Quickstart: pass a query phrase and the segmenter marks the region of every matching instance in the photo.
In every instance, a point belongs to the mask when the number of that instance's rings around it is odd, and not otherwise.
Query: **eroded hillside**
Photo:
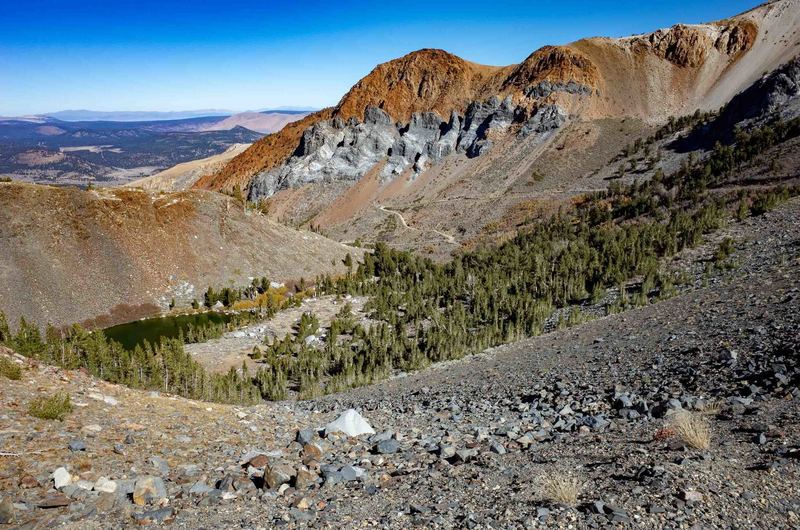
[[[252,211],[245,212],[240,201],[221,195],[199,191],[165,194],[123,189],[86,191],[15,183],[0,183],[0,243],[0,305],[13,323],[22,315],[42,325],[49,323],[59,325],[80,322],[110,313],[112,322],[136,318],[165,307],[172,297],[184,304],[200,298],[208,286],[237,286],[250,284],[250,277],[267,277],[277,281],[305,277],[310,280],[322,272],[335,272],[346,254],[358,252],[313,233],[297,231],[274,222]]]

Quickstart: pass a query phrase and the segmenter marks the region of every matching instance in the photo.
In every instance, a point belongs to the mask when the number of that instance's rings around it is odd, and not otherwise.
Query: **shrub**
[[[701,415],[692,413],[688,411],[678,411],[672,418],[670,422],[670,426],[687,445],[696,449],[706,450],[710,447],[711,435],[709,421]]]
[[[13,380],[17,380],[21,379],[21,375],[22,371],[21,367],[16,363],[12,361],[5,357],[0,357],[0,375],[9,379]]]
[[[715,253],[713,258],[716,263],[721,263],[728,259],[734,251],[734,246],[733,241],[729,236],[723,239]]]
[[[49,396],[42,396],[37,398],[30,402],[28,409],[28,413],[33,416],[42,419],[63,421],[68,414],[72,411],[72,406],[70,396],[64,392],[60,392]]]
[[[563,473],[554,472],[541,480],[540,487],[540,493],[542,497],[556,503],[568,506],[572,506],[576,504],[581,491],[582,484],[575,478]]]

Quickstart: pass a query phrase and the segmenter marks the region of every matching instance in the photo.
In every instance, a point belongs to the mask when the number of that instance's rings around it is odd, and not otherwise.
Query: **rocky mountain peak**
[[[599,77],[599,73],[595,64],[583,53],[564,46],[546,46],[534,52],[512,70],[510,74],[503,82],[503,87],[507,89],[513,87],[520,89],[545,81],[559,83],[573,82],[592,87],[596,87]]]
[[[463,109],[482,92],[485,85],[490,82],[492,75],[501,69],[497,67],[474,64],[442,50],[423,49],[379,65],[352,87],[335,108],[335,116],[345,119],[352,117],[362,118],[366,108],[371,106],[382,109],[394,119],[408,121],[414,112],[433,111],[445,116],[453,109]]]
[[[392,129],[391,122],[410,128],[421,124],[415,114],[434,113],[442,124],[455,111],[463,121],[470,105],[482,105],[495,95],[501,101],[510,96],[515,106],[522,107],[527,119],[546,106],[558,106],[561,113],[580,117],[584,120],[632,117],[650,123],[662,123],[670,116],[679,116],[699,110],[717,110],[766,71],[772,71],[786,61],[786,53],[795,44],[793,11],[799,0],[780,0],[723,21],[706,24],[680,24],[650,33],[622,38],[591,38],[560,46],[546,46],[534,52],[517,65],[493,66],[476,64],[439,49],[422,49],[378,65],[347,92],[336,107],[320,112],[254,144],[251,149],[234,159],[223,170],[198,182],[197,187],[231,191],[236,186],[249,187],[255,177],[277,169],[295,155],[308,152],[303,146],[306,130],[316,123],[333,119],[343,127],[370,124]]]

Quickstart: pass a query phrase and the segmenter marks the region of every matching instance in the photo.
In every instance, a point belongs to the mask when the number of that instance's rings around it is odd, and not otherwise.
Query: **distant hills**
[[[198,110],[178,111],[105,111],[83,110],[66,110],[44,113],[38,116],[53,118],[64,121],[99,121],[132,122],[179,120],[190,118],[209,117],[229,117],[240,113],[236,111],[221,109],[202,109]],[[307,107],[281,107],[274,109],[263,109],[256,111],[247,111],[242,114],[265,113],[284,113],[289,114],[310,112],[318,109]]]
[[[65,110],[47,113],[41,115],[64,121],[105,121],[132,122],[166,120],[177,120],[189,118],[216,116],[222,117],[232,115],[235,111],[216,109],[205,109],[201,110],[179,111],[104,111],[82,110]]]
[[[267,134],[281,130],[284,126],[305,117],[308,113],[303,111],[282,111],[272,110],[270,111],[237,113],[205,126],[199,128],[200,131],[211,131],[228,130],[238,127],[243,127],[256,132]]]

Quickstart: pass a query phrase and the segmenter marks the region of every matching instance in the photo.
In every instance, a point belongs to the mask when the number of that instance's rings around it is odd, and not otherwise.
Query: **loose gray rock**
[[[133,518],[140,524],[160,524],[168,521],[173,518],[173,508],[169,507],[138,513],[134,513]]]
[[[367,472],[363,468],[355,466],[349,465],[345,465],[340,471],[343,481],[351,481],[358,480],[366,476]]]
[[[283,484],[289,483],[296,474],[295,468],[287,464],[280,464],[280,463],[268,467],[264,475],[265,482],[269,487],[273,489],[277,488]]]
[[[4,499],[0,504],[0,524],[10,524],[15,522],[16,516],[16,511],[10,499]]]
[[[295,440],[302,445],[306,445],[315,439],[317,435],[316,431],[310,429],[298,430]]]
[[[167,475],[170,471],[170,467],[168,463],[162,458],[158,456],[151,456],[149,460],[150,465],[152,465],[159,473],[163,475]]]
[[[390,439],[386,440],[383,440],[377,443],[373,448],[373,452],[377,454],[394,454],[400,450],[400,442],[395,439]]]
[[[84,441],[79,439],[69,441],[68,446],[71,452],[75,452],[82,451],[86,451],[86,445]]]
[[[58,490],[72,483],[72,478],[69,472],[64,467],[60,467],[54,471],[52,477],[54,481],[54,487]]]

